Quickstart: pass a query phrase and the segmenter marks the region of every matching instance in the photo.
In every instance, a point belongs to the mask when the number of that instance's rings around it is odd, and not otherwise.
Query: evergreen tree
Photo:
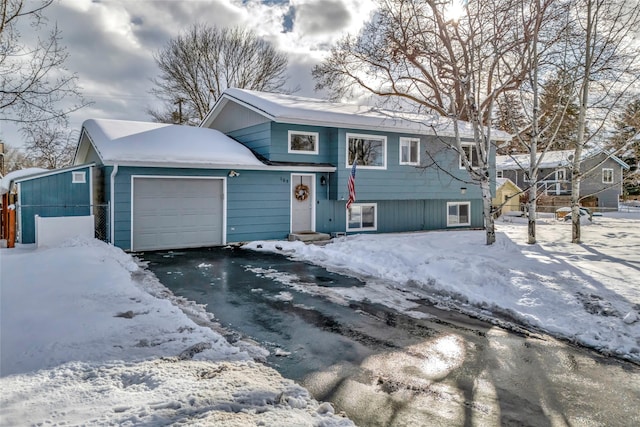
[[[627,104],[623,112],[615,121],[615,131],[610,143],[611,148],[631,167],[623,172],[625,192],[629,194],[640,194],[640,171],[637,169],[640,162],[640,97]]]
[[[522,102],[517,97],[519,96],[513,92],[508,92],[497,98],[497,105],[496,118],[494,124],[495,127],[512,135],[512,139],[507,144],[497,147],[497,154],[502,155],[528,153],[527,145],[530,138],[529,132],[530,126],[526,117],[521,108]]]
[[[566,72],[559,71],[555,76],[543,85],[540,103],[541,114],[540,121],[541,136],[540,139],[539,149],[564,150],[575,148],[578,126],[577,126],[579,110],[576,100],[577,98],[572,81]]]

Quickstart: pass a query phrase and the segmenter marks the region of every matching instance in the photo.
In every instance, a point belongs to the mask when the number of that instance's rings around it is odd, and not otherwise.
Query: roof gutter
[[[115,207],[114,199],[115,195],[115,178],[118,171],[118,165],[116,162],[113,166],[113,169],[110,176],[110,243],[115,245],[115,241],[114,239],[115,233],[114,229],[115,229],[114,225]]]

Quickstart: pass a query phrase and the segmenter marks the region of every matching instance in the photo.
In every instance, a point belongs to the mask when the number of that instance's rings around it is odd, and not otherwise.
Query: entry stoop
[[[330,235],[325,233],[311,232],[295,232],[297,233],[292,233],[288,235],[288,240],[291,241],[314,242],[322,241],[326,241],[330,240]]]

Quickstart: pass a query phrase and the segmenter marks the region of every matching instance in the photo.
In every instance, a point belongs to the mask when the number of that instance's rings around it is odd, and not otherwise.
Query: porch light
[[[240,175],[241,174],[235,171],[236,170],[232,170],[228,173],[228,177],[236,177]]]
[[[321,186],[325,186],[327,182],[326,179],[326,178],[323,174],[320,178],[320,184]]]
[[[465,187],[461,187],[460,190],[462,195],[466,194],[467,188]]]

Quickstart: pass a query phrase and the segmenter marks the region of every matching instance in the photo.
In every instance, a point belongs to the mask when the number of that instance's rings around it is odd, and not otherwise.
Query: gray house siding
[[[30,179],[19,181],[19,187],[20,243],[35,243],[35,215],[43,217],[78,216],[91,215],[91,200],[92,166],[82,167]],[[72,183],[72,172],[85,172],[85,183]]]
[[[581,165],[583,171],[588,172],[581,184],[581,198],[592,196],[597,198],[598,207],[602,207],[614,209],[618,208],[619,197],[622,193],[622,166],[610,157],[603,161],[604,156],[598,156],[597,158],[586,161]],[[603,183],[603,169],[613,169],[613,183]]]
[[[580,198],[584,199],[591,196],[597,199],[597,206],[601,208],[617,209],[619,197],[622,193],[622,177],[623,171],[622,166],[618,162],[601,154],[593,158],[586,160],[581,164],[581,171],[586,174],[582,179],[580,191]],[[571,194],[571,168],[567,166],[556,168],[548,168],[540,169],[538,176],[538,191],[543,193],[546,189],[547,194],[553,195],[557,194],[566,195]],[[528,171],[521,170],[503,170],[503,177],[508,178],[521,188],[526,189],[530,184],[526,178]],[[613,169],[613,184],[603,183],[602,175],[605,168]],[[565,170],[565,180],[556,182],[556,173],[560,168]]]

